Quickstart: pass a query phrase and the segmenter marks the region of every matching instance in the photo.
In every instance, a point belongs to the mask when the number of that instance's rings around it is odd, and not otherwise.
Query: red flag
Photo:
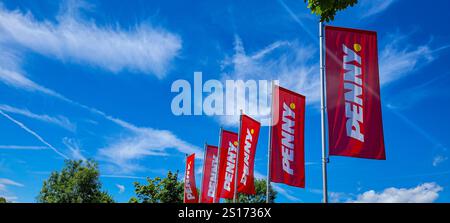
[[[304,130],[305,108],[305,98],[304,96],[278,86],[275,86],[272,108],[272,116],[271,143],[271,151],[270,180],[273,182],[283,183],[289,185],[304,188],[305,184],[304,151]]]
[[[381,108],[378,64],[377,43],[377,36],[376,32],[351,29],[326,26],[326,75],[327,103],[329,142],[329,154],[334,155],[385,160],[385,155]]]
[[[201,196],[201,202],[204,203],[213,203],[214,201],[214,197],[216,186],[218,167],[218,147],[216,146],[207,145],[206,147],[206,151],[204,163],[203,174],[203,178]]]
[[[219,156],[219,170],[218,174],[217,197],[219,199],[221,198],[232,199],[234,194],[234,184],[237,155],[238,137],[237,133],[232,132],[224,130],[222,130],[221,137],[221,142]]]
[[[192,154],[186,158],[186,167],[185,178],[184,183],[185,181],[184,190],[184,202],[187,203],[198,203],[198,195],[196,187],[195,178],[195,174],[194,170],[195,166],[194,164],[195,158],[195,154]]]
[[[248,194],[255,194],[254,177],[254,162],[256,150],[256,147],[258,140],[260,128],[260,123],[246,115],[241,115],[241,123],[239,139],[239,145],[238,168],[238,192]]]

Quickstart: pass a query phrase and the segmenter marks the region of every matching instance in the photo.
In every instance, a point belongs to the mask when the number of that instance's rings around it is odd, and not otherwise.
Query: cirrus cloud
[[[36,20],[30,12],[22,12],[18,10],[10,11],[0,5],[0,44],[18,45],[23,48],[51,58],[56,58],[64,62],[67,61],[82,64],[89,64],[106,70],[115,73],[126,70],[136,72],[152,74],[159,78],[164,77],[170,66],[170,62],[177,56],[182,46],[180,37],[162,28],[157,28],[147,24],[139,24],[132,28],[125,29],[120,27],[114,28],[107,26],[101,27],[91,21],[85,21],[70,11],[77,10],[70,7],[56,18],[56,22]]]

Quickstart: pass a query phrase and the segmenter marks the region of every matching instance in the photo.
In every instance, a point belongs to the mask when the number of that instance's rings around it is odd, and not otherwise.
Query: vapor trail
[[[17,125],[21,128],[26,131],[32,135],[41,142],[47,146],[60,156],[64,158],[64,159],[68,159],[68,157],[62,153],[57,149],[45,140],[38,134],[32,130],[30,129],[22,123],[18,121],[2,111],[3,110],[0,110],[0,114],[2,115]]]

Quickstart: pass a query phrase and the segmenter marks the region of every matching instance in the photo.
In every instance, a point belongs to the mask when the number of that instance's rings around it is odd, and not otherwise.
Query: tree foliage
[[[105,192],[101,190],[102,185],[99,179],[99,175],[98,164],[91,160],[86,161],[78,160],[66,160],[63,169],[59,172],[52,172],[48,180],[44,181],[43,186],[37,199],[38,202],[45,203],[110,203],[114,202],[111,196]]]
[[[345,9],[350,6],[355,6],[353,5],[357,4],[358,0],[304,0],[307,4],[307,6],[312,12],[313,13],[319,16],[320,16],[320,21],[326,21],[328,22],[334,20],[334,18],[337,12]]]
[[[9,202],[5,199],[7,198],[2,197],[0,197],[0,203],[7,203]]]
[[[132,197],[129,201],[131,203],[183,203],[184,184],[178,180],[178,171],[173,173],[169,170],[167,177],[163,178],[157,177],[153,179],[151,178],[147,178],[147,184],[145,185],[138,182],[134,183],[136,197]]]
[[[262,179],[256,179],[255,182],[255,188],[256,194],[254,195],[238,194],[238,203],[265,203],[266,201],[266,180]],[[276,199],[277,193],[275,190],[274,191],[271,185],[269,187],[269,199],[270,203],[274,203],[275,199]],[[231,203],[233,201],[231,200],[226,200],[227,203]]]

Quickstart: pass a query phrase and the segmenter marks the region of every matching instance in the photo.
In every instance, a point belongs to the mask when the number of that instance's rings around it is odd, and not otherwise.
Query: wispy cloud
[[[5,188],[7,186],[11,186],[24,187],[24,185],[15,181],[14,181],[10,179],[4,178],[0,178],[0,188]]]
[[[76,140],[71,138],[66,137],[64,138],[63,139],[63,144],[70,150],[70,154],[72,158],[72,159],[81,160],[87,160],[85,156],[82,153],[82,151],[79,144]]]
[[[247,53],[245,49],[244,44],[240,37],[236,35],[234,43],[234,55],[225,57],[222,63],[222,78],[226,80],[279,80],[280,85],[303,94],[308,98],[307,103],[314,103],[320,100],[318,67],[316,61],[313,61],[316,51],[313,46],[303,46],[297,40],[289,41],[276,41],[263,48],[252,53]],[[270,106],[260,106],[247,97],[245,102],[248,106],[242,108],[245,112],[250,108],[259,108],[259,113],[263,118],[265,114],[270,114]],[[238,114],[234,115],[225,115],[219,117],[219,121],[224,125],[230,126],[238,124]],[[230,100],[227,100],[225,106],[230,107]],[[262,95],[262,99],[268,95]],[[254,117],[260,120],[261,117]],[[269,92],[259,92],[269,94]]]
[[[56,17],[56,23],[49,20],[36,20],[30,12],[22,12],[18,10],[10,11],[0,5],[0,41],[4,44],[15,44],[24,48],[49,57],[58,59],[64,62],[68,61],[77,63],[93,65],[115,73],[125,70],[152,74],[160,78],[164,77],[170,66],[170,62],[177,56],[181,48],[181,41],[180,37],[161,28],[157,28],[147,24],[139,24],[132,28],[125,29],[120,27],[108,26],[101,27],[90,21],[84,21],[74,11],[78,10],[70,5]],[[9,74],[10,78],[18,75]]]
[[[99,158],[114,164],[117,168],[113,171],[127,173],[145,169],[137,163],[142,158],[149,156],[169,156],[168,149],[175,149],[182,153],[196,153],[198,158],[202,158],[203,151],[197,146],[191,144],[180,139],[170,131],[165,130],[161,130],[145,127],[138,127],[118,119],[111,118],[111,120],[115,122],[129,131],[129,135],[125,137],[114,140],[107,146],[99,150]]]
[[[116,184],[116,186],[119,190],[118,193],[120,194],[124,193],[126,188],[125,187],[125,186],[120,184]]]
[[[443,155],[436,155],[433,159],[432,165],[435,167],[448,160],[448,157],[447,157]]]
[[[10,194],[12,193],[9,191],[9,187],[11,186],[16,187],[23,187],[25,186],[21,183],[14,181],[10,179],[4,178],[0,178],[0,197],[4,197],[8,202],[15,201],[19,198],[18,197]]]
[[[24,187],[24,185],[18,182],[14,181],[10,179],[4,178],[0,178],[0,192],[5,193],[9,193],[8,188],[9,186],[20,187]],[[9,200],[12,200],[10,199],[6,198]]]
[[[404,77],[416,70],[433,62],[438,57],[437,53],[442,50],[446,49],[450,46],[444,46],[433,49],[430,45],[430,43],[416,46],[405,45],[404,43],[409,41],[409,36],[398,33],[395,33],[387,36],[386,44],[381,51],[380,60],[380,85],[386,85]]]
[[[271,184],[275,191],[276,191],[280,194],[287,199],[292,202],[302,202],[301,199],[300,199],[295,196],[294,197],[294,193],[286,189],[285,189],[278,185],[274,183]]]
[[[19,121],[13,118],[7,114],[0,110],[0,115],[2,115],[9,120],[27,132],[33,136],[38,140],[51,149],[57,154],[60,156],[65,159],[69,159],[68,158],[65,154],[62,153],[38,134]]]
[[[429,80],[418,85],[411,86],[406,89],[401,90],[394,95],[390,97],[385,101],[386,107],[393,110],[400,110],[407,109],[421,101],[432,96],[439,96],[438,91],[436,91],[436,85],[442,82],[447,76],[447,74],[443,74]]]
[[[362,0],[359,4],[359,8],[360,6],[361,10],[358,10],[362,12],[361,17],[363,18],[367,18],[378,14],[384,11],[389,8],[392,4],[396,2],[398,0]]]
[[[10,49],[6,48],[0,44],[0,81],[9,86],[16,88],[25,90],[31,92],[36,92],[55,97],[65,100],[62,96],[57,93],[38,84],[29,79],[24,73],[21,68],[22,62],[20,55],[16,52]]]
[[[435,201],[439,196],[439,192],[443,190],[443,188],[434,182],[429,183],[425,183],[413,188],[397,188],[393,187],[385,189],[381,192],[377,192],[373,190],[368,191],[361,194],[357,196],[356,200],[351,200],[348,202],[365,203],[430,203]]]
[[[43,146],[28,146],[12,145],[0,145],[0,149],[9,150],[46,150],[50,148]]]
[[[32,112],[27,109],[22,109],[14,107],[8,105],[0,104],[0,110],[3,110],[4,112],[22,115],[26,117],[45,122],[57,125],[70,131],[74,132],[76,128],[76,125],[70,121],[67,117],[60,115],[55,117],[44,114],[37,114]]]

